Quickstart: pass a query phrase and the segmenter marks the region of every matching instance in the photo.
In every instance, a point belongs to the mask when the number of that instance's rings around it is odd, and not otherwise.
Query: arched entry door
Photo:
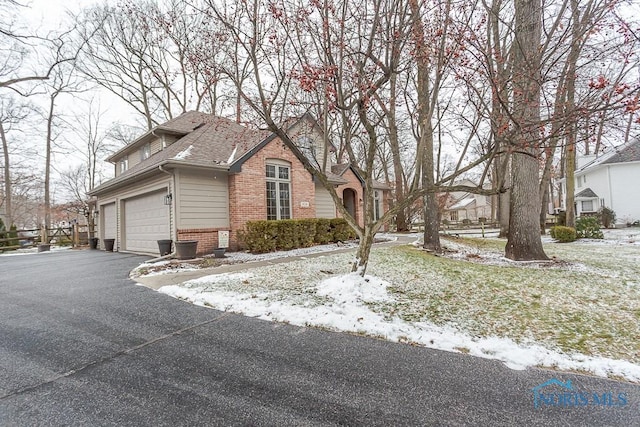
[[[354,190],[350,189],[343,189],[343,204],[346,209],[350,214],[357,222],[356,209],[356,204],[357,194]]]

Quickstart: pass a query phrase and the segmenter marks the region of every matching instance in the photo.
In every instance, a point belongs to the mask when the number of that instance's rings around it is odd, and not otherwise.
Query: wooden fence
[[[29,229],[0,231],[0,252],[8,251],[36,246],[40,244],[52,244],[77,247],[89,245],[89,225],[76,225],[69,227],[60,227],[48,229]]]

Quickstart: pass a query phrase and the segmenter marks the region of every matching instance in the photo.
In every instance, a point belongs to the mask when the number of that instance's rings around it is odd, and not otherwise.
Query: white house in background
[[[576,216],[597,212],[603,206],[612,209],[616,214],[616,223],[631,223],[640,219],[640,137],[622,146],[609,150],[598,156],[579,156],[575,176],[575,192]],[[563,191],[566,195],[566,181],[562,179]],[[565,208],[564,200],[561,207]]]

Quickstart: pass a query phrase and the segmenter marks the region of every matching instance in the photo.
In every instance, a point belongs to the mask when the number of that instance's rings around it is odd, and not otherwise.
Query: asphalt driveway
[[[263,321],[186,304],[129,281],[127,272],[146,258],[134,255],[82,250],[0,258],[0,425],[154,425],[599,425],[640,425],[640,388],[636,385],[571,374],[540,370],[513,371],[494,361],[360,337]],[[533,388],[553,378],[571,382],[571,390],[553,384],[545,388],[546,398],[559,403],[535,408]],[[577,395],[587,396],[587,404],[578,404]]]

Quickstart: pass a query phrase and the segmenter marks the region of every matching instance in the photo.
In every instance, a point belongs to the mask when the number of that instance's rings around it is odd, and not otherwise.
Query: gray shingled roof
[[[161,125],[146,133],[127,146],[110,156],[109,160],[114,160],[131,148],[156,135],[166,133],[179,136],[178,140],[159,152],[139,163],[134,165],[117,177],[95,188],[91,193],[96,194],[103,190],[125,182],[143,173],[149,173],[161,166],[169,163],[203,167],[218,167],[227,169],[235,163],[242,164],[242,157],[258,146],[274,134],[268,130],[257,130],[249,129],[230,120],[212,115],[195,111],[189,111]],[[342,176],[350,167],[349,163],[332,166],[331,171],[326,172],[328,180],[335,184],[344,184],[348,182]],[[390,189],[383,183],[374,181],[374,188],[381,189]]]
[[[598,196],[591,188],[587,188],[583,190],[575,195],[576,198],[598,198]]]
[[[156,168],[161,165],[174,162],[203,167],[228,166],[228,160],[232,163],[269,136],[272,132],[265,130],[252,130],[227,119],[203,113],[192,111],[188,112],[157,127],[154,131],[164,130],[173,133],[186,133],[186,135],[164,149],[145,160],[133,166],[117,177],[95,188],[92,193],[127,180],[139,174]]]
[[[341,177],[352,165],[348,163],[342,163],[340,164],[332,165],[331,169],[331,173],[336,176]],[[391,188],[386,184],[382,182],[374,180],[373,183],[373,188],[383,190],[390,190]],[[356,172],[356,176],[360,179],[360,178]],[[329,176],[329,173],[326,174]],[[355,174],[355,169],[354,172]]]
[[[622,163],[640,161],[640,138],[623,147],[617,150],[617,152],[603,162],[603,164]]]

